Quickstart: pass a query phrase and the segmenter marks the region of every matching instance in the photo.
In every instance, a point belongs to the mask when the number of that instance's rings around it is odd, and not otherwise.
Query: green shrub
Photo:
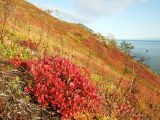
[[[130,55],[131,54],[133,49],[134,49],[134,46],[130,43],[125,42],[127,41],[123,41],[119,47],[120,47],[121,51],[128,55]]]

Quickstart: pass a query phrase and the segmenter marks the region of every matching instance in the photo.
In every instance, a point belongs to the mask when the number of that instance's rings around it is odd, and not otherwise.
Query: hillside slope
[[[0,48],[0,61],[6,61],[11,58],[15,57],[23,52],[24,48],[26,47],[31,58],[35,57],[37,58],[42,56],[45,54],[52,55],[52,56],[56,55],[64,57],[68,59],[77,65],[82,68],[87,68],[90,73],[88,76],[99,88],[104,94],[115,94],[117,95],[113,101],[119,103],[123,103],[123,99],[127,99],[128,95],[134,96],[137,100],[136,107],[133,105],[138,112],[145,114],[144,118],[148,115],[150,119],[160,119],[159,113],[160,109],[159,102],[160,104],[160,77],[155,74],[147,68],[132,59],[124,54],[118,49],[113,41],[108,40],[108,44],[104,44],[98,36],[92,33],[88,30],[78,24],[68,23],[64,21],[61,21],[56,18],[37,8],[33,5],[25,1],[21,0],[9,0],[9,4],[13,7],[6,11],[4,7],[4,1],[0,0],[0,11],[1,34],[4,33]],[[3,45],[8,46],[7,50],[14,47],[15,53],[11,54],[4,54]],[[23,46],[24,41],[29,41],[35,44],[36,49],[32,49],[34,45],[32,47],[28,46]],[[0,70],[3,74],[6,70],[1,68]],[[5,15],[8,16],[4,25]],[[111,99],[107,104],[112,104]],[[15,49],[13,44],[17,44]],[[4,32],[3,30],[4,26],[5,28]],[[3,66],[2,62],[0,66]],[[2,79],[2,73],[0,79]],[[12,49],[9,51],[13,51]],[[25,59],[29,59],[28,57]]]

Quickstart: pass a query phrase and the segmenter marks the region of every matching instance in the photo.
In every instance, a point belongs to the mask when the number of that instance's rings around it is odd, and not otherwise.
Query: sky
[[[33,4],[42,9],[49,9],[53,10],[52,15],[62,20],[69,21],[67,22],[81,23],[87,26],[96,32],[98,32],[105,36],[109,33],[113,35],[116,39],[160,39],[160,0],[26,0],[29,2]]]

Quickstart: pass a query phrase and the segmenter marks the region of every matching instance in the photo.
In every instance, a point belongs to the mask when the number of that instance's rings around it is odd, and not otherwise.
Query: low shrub
[[[89,113],[94,113],[98,112],[99,104],[99,97],[97,89],[88,78],[81,74],[80,70],[78,67],[67,60],[60,57],[44,57],[44,58],[37,60],[23,61],[18,59],[14,59],[10,60],[10,63],[16,67],[20,67],[24,69],[22,70],[28,71],[28,73],[32,78],[32,82],[28,82],[24,89],[25,92],[28,93],[36,98],[37,102],[44,108],[48,106],[51,106],[53,111],[61,118],[64,119],[70,119],[76,115],[80,113],[86,112]]]
[[[2,58],[6,60],[17,57],[21,57],[19,58],[26,60],[30,58],[31,56],[31,52],[30,52],[26,49],[17,45],[10,46],[8,45],[0,44],[0,56],[1,60]],[[32,55],[33,57],[33,54]]]

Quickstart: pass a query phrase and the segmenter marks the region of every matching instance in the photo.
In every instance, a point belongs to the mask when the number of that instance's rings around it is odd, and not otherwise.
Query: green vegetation
[[[134,46],[130,43],[125,42],[127,41],[123,41],[120,46],[120,48],[122,51],[123,52],[128,55],[131,55],[132,51],[134,48]]]

